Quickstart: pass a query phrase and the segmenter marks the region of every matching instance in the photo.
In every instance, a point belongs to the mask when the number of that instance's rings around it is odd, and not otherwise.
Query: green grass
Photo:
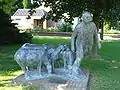
[[[87,60],[83,61],[82,66],[90,70],[91,76],[92,74],[91,82],[90,84],[92,89],[90,90],[120,90],[120,41],[102,41],[101,44],[102,42],[102,47],[99,52],[99,55],[101,55],[101,58],[104,60]]]
[[[120,48],[120,41],[101,41],[102,45],[102,47],[99,51],[99,53],[101,57],[103,60],[83,60],[81,66],[82,67],[89,69],[90,73],[92,78],[91,79],[90,86],[91,84],[91,90],[120,90],[120,52],[119,54]],[[22,90],[22,87],[20,86],[16,87],[12,87],[9,85],[13,78],[14,78],[22,73],[22,71],[18,64],[17,64],[15,60],[13,60],[13,56],[14,54],[21,45],[8,45],[4,46],[0,46],[0,90]],[[54,44],[56,47],[59,44],[70,44],[70,39],[60,38],[54,38],[46,37],[46,38],[35,36],[31,42],[39,45],[43,45],[41,44],[47,43]]]
[[[16,51],[20,46],[21,45],[3,45],[5,46],[0,46],[0,90],[15,90],[16,88],[17,87],[12,88],[14,87],[9,87],[9,85],[12,79],[14,78],[22,72],[22,71],[18,64],[13,60],[13,56]]]
[[[53,37],[47,36],[44,37],[40,36],[34,36],[33,40],[32,38],[32,43],[34,43],[39,45],[46,44],[44,43],[52,44],[56,46],[60,44],[66,44],[70,43],[70,39],[64,38]]]

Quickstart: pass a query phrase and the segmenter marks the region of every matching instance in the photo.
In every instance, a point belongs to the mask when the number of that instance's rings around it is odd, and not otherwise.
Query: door
[[[43,28],[43,21],[39,19],[34,19],[34,28]]]

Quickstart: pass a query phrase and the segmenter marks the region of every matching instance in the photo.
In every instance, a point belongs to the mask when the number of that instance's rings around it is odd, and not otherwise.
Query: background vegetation
[[[112,22],[115,24],[114,27],[112,23],[105,22],[107,23],[104,23],[104,27],[103,27],[105,35],[106,34],[120,34],[120,28],[119,30],[120,25],[116,23],[119,23],[117,22]]]

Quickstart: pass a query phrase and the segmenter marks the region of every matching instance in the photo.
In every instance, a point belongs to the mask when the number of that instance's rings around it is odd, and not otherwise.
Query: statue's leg
[[[97,45],[94,43],[92,47],[92,55],[95,56],[97,55]]]
[[[86,59],[90,59],[92,55],[92,45],[88,44],[90,45],[85,48],[87,48],[87,52],[85,52],[85,57]]]
[[[39,60],[39,61],[38,65],[37,70],[40,76],[41,76],[41,72],[42,64],[42,60]]]
[[[51,61],[52,68],[52,72],[54,72],[55,71],[54,60],[48,60]]]
[[[68,64],[67,62],[68,65],[67,66],[68,70],[71,70],[72,69],[73,59],[74,61],[73,54],[70,54],[68,60],[67,59]]]
[[[50,74],[52,73],[52,66],[53,62],[52,64],[51,61],[50,62],[47,56],[44,57],[45,59],[43,62],[45,65],[47,69],[49,75]]]
[[[58,67],[59,69],[61,65],[60,59],[59,57],[56,61],[57,61]]]
[[[82,58],[77,57],[74,62],[73,64],[73,68],[79,68],[80,64]]]
[[[21,68],[24,72],[25,78],[28,79],[29,73],[28,72],[28,68],[25,63],[21,63],[17,62]]]
[[[30,75],[28,66],[24,65],[21,66],[23,67],[21,67],[24,72],[25,78],[26,80],[30,80]]]
[[[73,75],[77,75],[78,73],[78,72],[80,65],[81,61],[83,58],[83,49],[81,44],[80,47],[76,49],[76,58],[73,64],[72,71]]]
[[[27,65],[25,68],[25,75],[27,79],[30,79],[29,67]]]
[[[48,74],[51,74],[52,72],[52,66],[48,61],[47,68]]]
[[[19,65],[24,72],[26,72],[26,69],[25,64],[20,64],[19,62]]]
[[[64,65],[64,69],[68,68],[67,67],[67,61],[65,57],[63,57]]]

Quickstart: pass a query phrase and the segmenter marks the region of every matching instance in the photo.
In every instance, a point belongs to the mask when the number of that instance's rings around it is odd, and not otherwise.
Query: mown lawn
[[[119,40],[117,41],[101,41],[102,45],[102,47],[99,52],[99,53],[101,56],[102,60],[83,60],[81,66],[82,67],[86,68],[90,70],[91,78],[90,87],[91,85],[91,90],[120,90],[120,42]],[[13,60],[13,56],[17,49],[20,48],[21,45],[3,45],[5,46],[0,46],[0,90],[22,90],[22,88],[21,86],[15,87],[11,87],[10,84],[11,80],[22,73],[22,71],[18,64]],[[32,43],[38,44],[39,45],[43,45],[41,44],[47,43],[54,44],[56,47],[59,44],[70,44],[70,39],[60,38],[52,38],[46,37],[48,38],[38,37],[37,36],[33,38]]]

